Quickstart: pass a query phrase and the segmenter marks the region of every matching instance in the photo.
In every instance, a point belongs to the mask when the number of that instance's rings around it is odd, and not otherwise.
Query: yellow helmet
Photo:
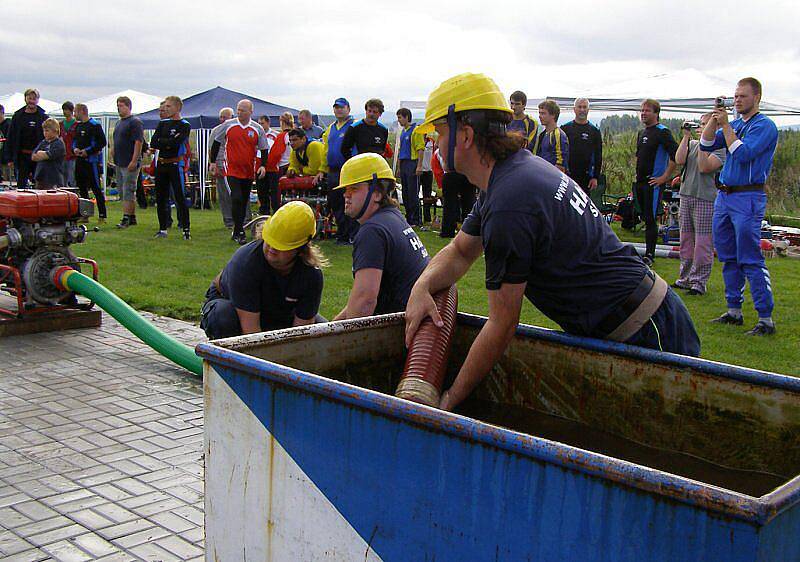
[[[373,178],[396,180],[387,162],[381,155],[374,153],[363,153],[349,159],[341,168],[339,185],[333,189],[342,189],[348,186],[363,182],[371,181]]]
[[[452,105],[454,113],[473,110],[496,110],[513,114],[504,96],[494,81],[484,74],[463,73],[448,79],[441,83],[428,97],[424,122],[417,128],[421,132],[428,132],[433,129],[433,121],[447,116]]]
[[[316,233],[316,220],[314,212],[309,205],[301,201],[292,201],[279,208],[267,221],[263,228],[263,238],[271,248],[281,251],[291,250],[302,246],[312,240]]]

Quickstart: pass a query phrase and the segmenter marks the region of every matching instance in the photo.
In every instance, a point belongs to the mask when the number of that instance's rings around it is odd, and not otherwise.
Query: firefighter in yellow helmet
[[[354,282],[346,307],[336,316],[336,320],[397,312],[404,310],[412,286],[428,263],[428,253],[417,234],[398,210],[398,204],[390,195],[395,188],[395,179],[385,159],[378,154],[364,153],[348,160],[341,169],[339,185],[335,189],[344,189],[345,215],[361,223],[353,242],[353,268]]]
[[[422,130],[435,128],[439,136],[439,149],[447,168],[463,174],[480,189],[480,197],[455,239],[434,257],[413,288],[406,308],[406,343],[410,343],[421,321],[429,315],[438,325],[442,325],[431,295],[457,282],[484,253],[490,318],[482,328],[451,388],[443,394],[440,406],[449,410],[462,401],[483,379],[504,352],[517,328],[523,296],[570,334],[605,339],[688,355],[699,355],[699,340],[686,307],[661,278],[647,267],[631,246],[622,244],[583,190],[561,170],[521,148],[517,139],[506,132],[512,114],[495,82],[483,74],[461,74],[445,81],[429,96]]]
[[[206,294],[206,300],[202,308],[201,326],[210,339],[215,339],[326,321],[318,314],[323,287],[323,275],[321,270],[327,263],[319,249],[310,242],[316,234],[316,219],[313,211],[305,202],[295,201],[284,205],[269,218],[262,228],[262,239],[257,239],[239,248],[222,271],[213,281]]]

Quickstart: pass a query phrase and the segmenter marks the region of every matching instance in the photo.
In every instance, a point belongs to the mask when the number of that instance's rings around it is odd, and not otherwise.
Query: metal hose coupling
[[[395,392],[395,396],[434,407],[438,407],[443,386],[456,322],[458,298],[456,285],[447,288],[432,296],[444,325],[439,329],[430,318],[426,318],[421,324],[414,337],[409,349],[402,377]]]

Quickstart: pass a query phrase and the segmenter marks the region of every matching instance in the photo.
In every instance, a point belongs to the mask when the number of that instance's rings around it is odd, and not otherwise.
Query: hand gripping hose
[[[442,328],[436,327],[431,318],[425,318],[417,331],[409,348],[403,375],[397,388],[395,396],[434,407],[438,407],[444,381],[456,320],[458,299],[456,286],[438,292],[433,298],[443,322]]]
[[[98,282],[71,268],[63,266],[52,270],[51,277],[56,287],[66,291],[73,291],[90,299],[113,317],[145,343],[160,354],[193,373],[202,376],[203,369],[202,361],[194,352],[192,348],[183,344],[161,331],[143,317],[126,303]]]

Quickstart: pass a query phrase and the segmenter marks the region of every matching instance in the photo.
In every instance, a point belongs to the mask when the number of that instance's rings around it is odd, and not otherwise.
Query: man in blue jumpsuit
[[[714,204],[713,237],[719,261],[723,263],[723,275],[728,311],[713,322],[724,324],[743,325],[742,308],[745,280],[749,282],[754,305],[759,317],[757,324],[746,334],[762,336],[775,334],[775,327],[772,315],[774,303],[769,272],[760,249],[761,223],[764,217],[767,199],[764,186],[768,178],[777,144],[778,132],[774,122],[758,112],[762,89],[759,81],[754,78],[744,78],[737,83],[733,105],[740,117],[729,123],[726,107],[718,105],[703,132],[700,142],[701,150],[709,152],[726,146],[728,155],[720,175],[720,187]]]

